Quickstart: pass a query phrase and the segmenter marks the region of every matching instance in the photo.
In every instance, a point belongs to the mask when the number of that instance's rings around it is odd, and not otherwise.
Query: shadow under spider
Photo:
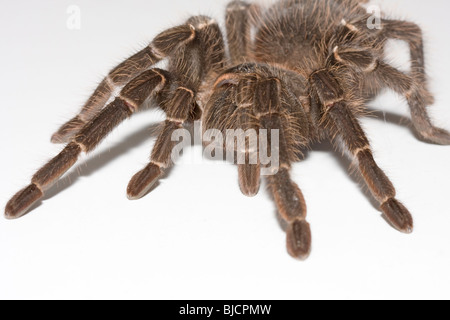
[[[137,131],[125,137],[119,142],[99,154],[85,160],[84,162],[80,163],[46,192],[44,197],[31,208],[28,212],[30,212],[39,207],[46,201],[61,193],[72,186],[82,177],[88,177],[120,156],[127,153],[129,151],[140,146],[147,141],[151,139],[156,138],[160,127],[160,123],[156,123],[151,125],[146,125]],[[162,178],[163,178],[171,171],[168,169],[166,173]]]

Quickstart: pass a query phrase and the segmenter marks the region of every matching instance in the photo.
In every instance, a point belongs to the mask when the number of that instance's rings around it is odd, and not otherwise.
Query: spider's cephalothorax
[[[304,259],[310,253],[311,241],[310,227],[306,220],[306,205],[301,191],[291,179],[289,172],[292,163],[298,160],[299,151],[315,140],[328,138],[353,157],[369,189],[378,202],[385,217],[396,229],[408,233],[413,230],[413,220],[409,212],[396,198],[395,188],[374,160],[369,142],[357,118],[364,114],[366,103],[387,87],[404,96],[410,106],[413,124],[419,136],[426,141],[438,144],[450,144],[450,133],[433,126],[427,113],[427,105],[432,104],[433,98],[427,88],[424,64],[422,32],[415,23],[381,18],[378,27],[369,27],[370,17],[362,6],[365,0],[283,0],[266,9],[241,1],[233,1],[227,6],[226,21],[228,49],[226,49],[221,30],[215,20],[204,16],[191,17],[185,24],[164,31],[145,48],[112,70],[102,82],[77,116],[61,127],[51,140],[56,143],[68,143],[63,151],[35,174],[30,185],[15,195],[6,206],[6,218],[19,218],[68,170],[74,165],[81,153],[92,151],[112,129],[140,109],[145,100],[151,97],[166,114],[167,118],[154,146],[149,164],[132,178],[127,190],[130,199],[142,198],[171,164],[171,154],[175,143],[171,140],[172,132],[200,118],[204,130],[251,129],[278,129],[280,140],[278,148],[280,167],[277,173],[266,178],[280,215],[286,223],[288,252],[294,257]],[[404,40],[410,45],[412,71],[406,74],[384,62],[384,47],[388,39]],[[262,164],[246,162],[238,165],[240,187],[243,193],[251,197],[259,191]],[[168,62],[166,70],[156,69],[154,65],[165,58]],[[115,99],[111,97],[117,88],[122,88]]]

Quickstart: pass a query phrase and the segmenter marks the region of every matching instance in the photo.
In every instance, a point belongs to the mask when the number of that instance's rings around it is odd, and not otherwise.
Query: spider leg
[[[257,161],[253,163],[248,160],[255,151],[278,155],[279,167],[266,177],[270,191],[273,196],[281,218],[287,223],[287,244],[288,252],[294,257],[300,259],[306,259],[310,253],[311,243],[311,236],[310,227],[306,220],[306,204],[302,193],[297,185],[291,179],[289,173],[291,163],[297,160],[296,148],[308,134],[304,131],[309,129],[309,124],[304,118],[296,114],[302,107],[297,99],[290,91],[288,86],[281,80],[260,66],[248,65],[236,70],[249,70],[240,74],[227,73],[217,80],[215,90],[205,111],[203,120],[205,129],[216,128],[222,131],[229,128],[233,128],[245,130],[267,130],[267,146],[268,150],[256,149],[246,144],[246,148],[238,151],[245,154],[245,164],[238,163],[239,181],[241,191],[246,195],[250,196],[255,195],[259,188],[261,168],[268,165]],[[278,144],[272,142],[272,131],[278,131]],[[235,148],[235,140],[230,141],[228,135],[226,145]],[[297,124],[298,119],[304,120]],[[252,71],[261,73],[256,75]]]
[[[424,50],[423,33],[420,27],[416,24],[408,21],[390,20],[386,19],[382,20],[383,26],[383,35],[388,38],[405,41],[409,44],[411,56],[412,74],[418,84],[420,85],[426,96],[426,104],[433,104],[434,100],[432,94],[427,89],[427,78],[425,68]]]
[[[67,143],[76,135],[79,130],[97,115],[109,100],[117,89],[122,87],[135,77],[173,52],[178,47],[193,39],[192,38],[194,33],[190,25],[186,24],[166,30],[158,35],[148,46],[123,62],[113,69],[103,81],[99,85],[83,107],[79,114],[63,125],[60,128],[52,137],[52,143]]]
[[[238,129],[236,138],[241,139],[241,143],[236,145],[234,137],[230,140],[227,135],[227,145],[232,144],[232,149],[237,151],[239,185],[242,193],[247,196],[251,197],[256,195],[259,191],[260,186],[261,166],[258,155],[259,151],[258,141],[261,124],[258,117],[255,113],[256,101],[256,93],[253,92],[259,85],[255,77],[250,79],[241,79],[235,89],[234,94],[234,100],[237,108],[235,111],[235,119],[234,124],[230,127]]]
[[[173,148],[176,144],[171,140],[173,132],[182,128],[184,124],[196,118],[193,114],[199,111],[196,99],[203,81],[208,74],[215,74],[223,68],[223,59],[224,47],[222,35],[217,23],[208,17],[198,16],[187,20],[197,33],[194,39],[184,47],[177,49],[170,58],[168,70],[174,77],[172,84],[168,86],[159,102],[161,107],[166,112],[166,120],[163,128],[157,139],[151,154],[150,163],[142,170],[133,176],[127,188],[128,198],[134,200],[144,197],[163,173],[172,163],[171,158]]]
[[[189,114],[192,110],[194,106],[194,94],[190,91],[185,90],[185,88],[179,88],[175,94],[172,107],[167,113],[167,119],[164,123],[163,128],[156,141],[151,154],[151,161],[145,168],[134,175],[130,181],[127,190],[127,195],[130,200],[136,200],[141,198],[146,195],[151,188],[163,173],[170,165],[172,152],[175,142],[171,140],[173,133],[177,130],[182,128],[184,123],[189,119]],[[170,117],[176,112],[179,117],[175,118]]]
[[[238,167],[239,184],[241,192],[246,196],[251,197],[257,195],[259,191],[260,187],[261,166],[260,163],[252,164],[251,161],[251,157],[250,152],[246,151],[245,156],[245,164],[239,164]]]
[[[450,145],[450,132],[433,126],[427,112],[427,106],[434,103],[434,98],[432,94],[428,89],[428,83],[425,68],[423,33],[420,27],[416,24],[411,22],[395,20],[383,20],[383,35],[388,38],[400,40],[408,42],[410,49],[411,57],[412,77],[415,83],[413,88],[407,91],[399,92],[400,90],[396,91],[405,96],[411,109],[413,123],[419,134],[425,141],[432,143],[446,145]],[[393,68],[386,66],[381,72],[390,72],[391,76],[390,83],[393,83],[402,77],[401,73]]]
[[[428,114],[427,107],[427,90],[420,86],[422,83],[426,85],[426,82],[416,82],[418,80],[414,78],[414,72],[412,76],[403,73],[395,68],[373,56],[370,52],[363,49],[336,47],[332,58],[339,63],[349,67],[358,69],[358,71],[365,73],[368,80],[368,86],[369,96],[378,93],[380,89],[386,86],[401,95],[405,97],[409,105],[412,121],[415,129],[422,139],[431,143],[446,145],[450,145],[450,133],[446,130],[435,127],[432,122]]]
[[[303,142],[304,137],[308,136],[309,124],[299,111],[304,109],[283,81],[277,78],[269,78],[258,83],[255,93],[255,113],[261,124],[261,128],[271,131],[275,129],[279,131],[279,143],[276,150],[269,150],[278,153],[280,166],[279,171],[275,174],[266,177],[270,190],[275,200],[280,215],[287,224],[287,250],[292,257],[304,260],[309,256],[311,249],[311,235],[310,224],[306,221],[307,207],[303,194],[297,184],[291,180],[289,172],[292,162],[298,160],[296,151]],[[267,135],[271,140],[271,134]],[[270,140],[268,146],[272,145]]]
[[[232,156],[238,167],[239,183],[242,193],[247,196],[254,196],[258,193],[260,184],[260,169],[259,159],[256,159],[258,154],[257,138],[259,126],[252,109],[253,103],[253,98],[251,91],[254,86],[255,79],[242,79],[237,75],[233,73],[226,73],[217,79],[213,92],[204,111],[202,119],[204,140],[212,143],[214,138],[214,146],[218,148],[223,148],[227,153],[227,157]],[[218,135],[221,137],[220,142],[216,141]]]
[[[265,129],[269,132],[268,136],[271,140],[271,131],[278,130],[279,134],[279,144],[275,150],[271,148],[270,152],[277,152],[279,156],[280,168],[275,174],[266,176],[266,180],[270,191],[275,201],[280,216],[287,224],[286,232],[287,234],[287,250],[292,257],[302,260],[307,259],[311,251],[311,232],[309,223],[306,221],[307,211],[306,203],[303,194],[297,184],[293,182],[290,176],[290,171],[292,160],[294,157],[292,147],[296,143],[292,140],[293,134],[293,130],[286,115],[277,112],[273,113],[267,113],[260,116],[261,128]],[[272,145],[270,140],[268,146]]]
[[[236,0],[229,3],[227,7],[226,18],[226,27],[231,61],[233,65],[245,62],[248,58],[249,53],[249,48],[251,44],[251,28],[254,21],[252,20],[259,10],[259,6],[255,4],[251,4],[245,1]]]
[[[305,200],[303,195],[297,184],[292,181],[289,174],[291,163],[290,157],[292,157],[290,147],[292,142],[289,138],[290,135],[285,118],[281,115],[276,113],[270,113],[261,117],[261,127],[268,130],[279,130],[279,144],[278,148],[280,163],[279,171],[275,174],[266,177],[270,191],[273,196],[280,215],[287,224],[287,247],[289,254],[295,258],[303,260],[309,256],[311,248],[311,233],[309,224],[306,220],[307,209]]]
[[[405,233],[411,233],[413,229],[413,218],[407,209],[395,198],[396,192],[392,183],[383,171],[379,168],[374,159],[369,142],[365,134],[358,121],[349,108],[344,102],[339,102],[332,107],[328,114],[330,121],[334,124],[332,132],[338,135],[342,140],[346,148],[354,157],[359,165],[359,169],[370,191],[380,204],[385,217],[398,230]]]
[[[313,87],[317,92],[321,103],[323,107],[323,116],[322,125],[329,130],[331,136],[342,140],[343,146],[356,160],[359,166],[359,170],[373,196],[377,199],[386,218],[394,227],[400,231],[407,233],[411,233],[413,229],[413,220],[411,215],[407,209],[395,198],[396,194],[395,188],[387,176],[378,166],[374,160],[370,145],[365,133],[348,104],[343,98],[342,91],[339,84],[328,71],[323,70],[316,73],[311,77],[311,82]]]
[[[309,256],[311,249],[311,232],[309,223],[306,220],[307,207],[302,193],[298,186],[291,179],[289,173],[289,169],[285,168],[281,168],[279,172],[272,176],[267,177],[269,188],[275,200],[279,212],[284,221],[288,222],[287,233],[287,248],[289,253],[292,257],[304,260]]]
[[[54,158],[37,172],[32,178],[30,185],[16,194],[7,204],[5,210],[5,216],[9,219],[14,219],[23,216],[34,203],[43,197],[45,191],[49,189],[56,181],[76,163],[79,156],[82,152],[90,152],[117,126],[126,119],[136,112],[146,99],[155,92],[160,91],[166,82],[166,77],[167,73],[163,70],[156,69],[152,69],[144,72],[127,84],[122,90],[119,96],[99,113],[79,131],[69,144],[63,149],[61,153]]]
[[[238,151],[238,161],[240,156],[243,158],[241,162],[237,162],[240,191],[245,195],[250,197],[255,196],[259,192],[260,186],[261,166],[258,155],[258,131],[259,127],[252,110],[244,109],[239,109],[237,127],[242,130],[242,134],[239,138],[243,139],[245,145],[243,149]]]
[[[411,78],[398,70],[384,63],[380,62],[379,66],[376,71],[377,76],[382,80],[384,84],[406,98],[410,108],[412,121],[417,132],[424,141],[437,144],[446,145],[450,145],[450,132],[434,126],[428,114],[427,107],[427,98],[422,89],[419,88],[420,84],[411,83]]]

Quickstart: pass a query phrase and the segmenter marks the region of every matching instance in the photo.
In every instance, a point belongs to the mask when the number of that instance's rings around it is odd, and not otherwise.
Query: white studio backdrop
[[[293,176],[305,195],[313,236],[313,251],[308,261],[302,262],[291,259],[285,250],[285,235],[277,222],[275,207],[264,187],[256,198],[246,198],[239,192],[236,167],[219,163],[192,163],[192,154],[202,152],[198,146],[192,149],[151,194],[139,201],[127,201],[125,190],[130,178],[146,164],[155,138],[152,131],[164,117],[160,111],[144,112],[122,125],[92,154],[81,159],[80,164],[52,189],[41,204],[25,217],[16,221],[0,220],[0,299],[140,298],[155,299],[230,299],[449,298],[450,238],[450,215],[448,203],[450,184],[450,147],[430,145],[418,141],[407,127],[398,124],[408,113],[406,104],[394,94],[386,93],[371,105],[384,111],[379,118],[364,119],[363,123],[372,143],[376,159],[395,184],[399,199],[407,205],[415,219],[415,233],[406,236],[390,228],[357,182],[348,175],[348,161],[333,152],[327,144],[316,146],[305,161],[294,166]],[[16,191],[27,185],[33,173],[62,148],[49,142],[52,132],[76,113],[101,79],[115,65],[144,46],[162,30],[182,22],[191,15],[208,14],[222,22],[227,1],[181,0],[158,1],[140,0],[119,1],[55,0],[29,1],[2,1],[0,19],[2,116],[0,122],[2,149],[0,180],[0,204],[2,208]],[[427,66],[437,103],[431,109],[437,125],[450,129],[450,81],[449,2],[442,0],[381,1],[383,9],[394,16],[415,21],[425,29]],[[408,56],[406,46],[396,45],[391,54],[393,62],[404,66]],[[73,12],[79,12],[81,18],[73,20]]]

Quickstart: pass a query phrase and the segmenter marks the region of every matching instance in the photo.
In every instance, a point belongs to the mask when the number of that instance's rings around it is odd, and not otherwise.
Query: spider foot
[[[287,230],[287,249],[290,255],[295,258],[301,260],[305,260],[309,257],[311,250],[311,233],[310,226],[308,222],[304,220],[297,220],[290,224]]]
[[[30,208],[33,204],[43,197],[43,193],[41,189],[34,184],[32,184],[20,191],[7,203],[5,210],[5,218],[10,220],[19,218],[23,216]]]
[[[146,168],[134,175],[129,184],[127,190],[127,195],[130,200],[137,200],[145,196],[150,190],[157,181],[163,172],[160,167],[156,164],[150,163]]]
[[[391,225],[398,230],[405,233],[409,234],[413,232],[413,219],[407,208],[404,205],[394,198],[391,198],[381,205],[381,209],[384,214],[384,216]]]
[[[419,132],[418,133],[422,139],[426,142],[427,142],[440,145],[450,145],[450,133],[446,130],[440,128],[432,127],[430,130]]]

